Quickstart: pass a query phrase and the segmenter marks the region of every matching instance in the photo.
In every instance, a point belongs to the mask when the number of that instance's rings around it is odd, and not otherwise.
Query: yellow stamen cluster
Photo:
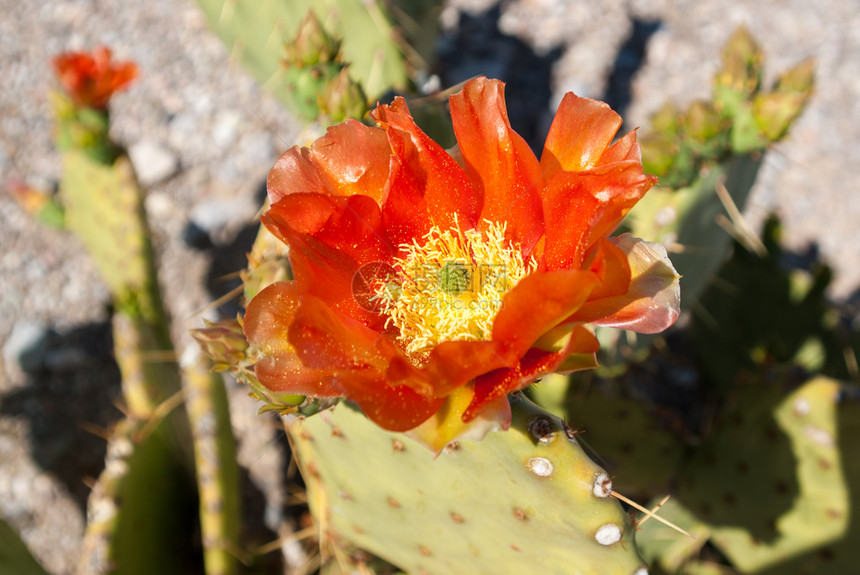
[[[444,341],[478,341],[490,339],[494,319],[502,307],[504,295],[522,279],[535,270],[537,263],[532,259],[525,261],[518,246],[509,246],[505,239],[505,224],[486,222],[490,225],[484,231],[452,229],[443,231],[435,227],[419,241],[400,246],[406,255],[396,260],[394,265],[400,277],[378,288],[374,296],[381,304],[381,308],[389,317],[385,326],[393,324],[400,332],[400,339],[408,353],[419,354]]]

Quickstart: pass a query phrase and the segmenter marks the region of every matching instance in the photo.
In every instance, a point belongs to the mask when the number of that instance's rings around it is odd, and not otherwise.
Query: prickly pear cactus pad
[[[331,99],[340,100],[344,94],[327,93],[344,82],[335,80],[342,71],[361,84],[369,97],[376,100],[385,90],[406,88],[408,83],[405,63],[384,7],[378,1],[332,0],[319,1],[301,0],[197,0],[212,28],[229,47],[233,56],[245,65],[259,82],[270,89],[292,111],[310,120],[316,119],[320,112],[318,101],[323,104],[323,113],[331,104]],[[314,15],[314,33],[309,34],[308,19],[303,20],[312,9]]]
[[[742,573],[757,573],[771,567],[775,573],[850,573],[857,567],[858,547],[850,542],[850,533],[856,533],[857,474],[846,469],[845,455],[857,453],[857,402],[839,403],[841,384],[826,378],[816,378],[783,398],[777,389],[756,386],[741,390],[720,425],[719,433],[700,452],[685,472],[679,487],[678,500],[711,528],[711,540]]]
[[[405,435],[383,431],[346,403],[316,416],[287,424],[307,482],[309,503],[319,520],[322,538],[336,545],[350,544],[368,550],[412,574],[493,574],[552,573],[574,575],[643,575],[647,572],[633,545],[634,530],[626,513],[611,495],[611,479],[585,455],[567,426],[520,395],[511,396],[513,418],[509,431],[491,433],[481,441],[461,441],[436,456]]]

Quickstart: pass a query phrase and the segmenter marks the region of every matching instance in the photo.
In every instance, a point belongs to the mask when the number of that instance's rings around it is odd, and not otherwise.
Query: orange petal
[[[664,330],[677,320],[679,313],[679,276],[672,265],[665,250],[662,245],[643,241],[628,234],[624,234],[612,240],[627,256],[631,274],[630,289],[623,295],[590,301],[569,318],[573,321],[632,330],[641,333],[654,333]]]
[[[536,272],[523,279],[504,297],[502,309],[496,317],[493,327],[493,340],[500,342],[510,352],[520,357],[543,335],[561,323],[583,305],[599,281],[591,271],[566,271]]]
[[[393,344],[384,336],[347,316],[338,313],[317,297],[306,293],[299,296],[299,304],[289,328],[288,339],[304,365],[312,368],[342,370],[355,369],[372,369],[381,377],[386,373],[391,359],[399,354]]]
[[[385,132],[381,129],[367,126],[355,120],[350,119],[345,122],[328,128],[326,134],[314,142],[311,149],[310,158],[320,177],[328,186],[332,193],[342,196],[349,196],[359,194],[373,198],[379,206],[384,203],[384,189],[388,177],[391,152]]]
[[[580,172],[597,165],[622,123],[621,117],[603,102],[579,97],[572,93],[567,93],[559,106],[550,128],[541,157],[540,165],[548,177],[560,170],[571,172]]]
[[[316,194],[290,194],[281,198],[261,219],[272,233],[290,246],[291,267],[302,291],[312,291],[317,296],[365,323],[379,321],[378,315],[370,313],[355,300],[352,290],[353,275],[364,265],[376,261],[388,262],[392,259],[393,250],[386,237],[379,208],[373,199],[365,196],[342,197]]]
[[[330,127],[325,135],[317,140],[310,149],[295,146],[286,151],[277,161],[269,173],[267,180],[267,189],[270,203],[274,204],[286,195],[305,193],[340,196],[363,195],[373,198],[379,206],[383,203],[384,189],[389,170],[390,154],[387,138],[382,130],[365,126],[353,119],[342,124]]]
[[[656,181],[653,177],[644,175],[641,165],[637,160],[626,160],[596,167],[583,172],[556,172],[547,182],[543,199],[543,207],[546,224],[546,264],[548,269],[567,269],[579,267],[584,254],[594,243],[610,234],[633,206]]]
[[[331,193],[327,185],[323,182],[309,157],[310,151],[306,148],[295,146],[286,151],[276,162],[274,166],[270,171],[267,178],[267,191],[270,204],[274,205],[287,195],[304,193],[325,195]]]
[[[518,359],[517,354],[506,349],[503,343],[495,341],[451,341],[439,343],[432,351],[424,369],[429,375],[434,394],[439,397],[447,395],[483,373],[502,367],[509,367],[515,365]]]
[[[288,331],[299,303],[297,285],[293,282],[279,282],[264,289],[248,304],[243,324],[244,333],[249,343],[262,353],[263,357],[255,364],[255,373],[260,382],[266,387],[274,391],[321,397],[335,397],[341,395],[338,389],[331,386],[332,375],[330,370],[309,369],[302,364],[288,340]]]
[[[578,173],[560,172],[547,179],[542,198],[544,217],[546,230],[544,250],[544,259],[547,270],[577,269],[581,266],[587,246],[592,222],[601,206],[600,202],[587,187],[593,179],[581,177]]]
[[[599,279],[599,283],[589,295],[589,300],[594,300],[623,295],[628,292],[631,279],[631,273],[627,253],[616,245],[614,241],[607,239],[600,239],[591,252],[588,267]]]
[[[524,254],[529,254],[544,231],[540,195],[543,186],[540,165],[525,140],[511,128],[507,115],[502,82],[481,77],[466,82],[461,92],[450,97],[450,104],[453,126],[467,174],[478,192],[484,197],[478,228],[483,228],[485,220],[507,223],[506,238],[520,245]]]
[[[477,220],[481,199],[474,191],[465,173],[455,159],[423,132],[415,123],[403,99],[398,96],[390,106],[379,106],[371,114],[385,130],[396,158],[396,173],[393,171],[384,213],[387,221],[396,228],[405,226],[404,219],[419,207],[422,215],[429,218],[430,223],[444,230],[457,226],[468,229],[473,228]],[[402,243],[411,241],[412,237],[400,238]]]
[[[416,427],[432,416],[444,403],[444,399],[428,398],[405,385],[397,386],[390,385],[381,377],[374,377],[369,373],[351,372],[343,375],[341,383],[348,398],[358,404],[366,416],[382,428],[392,431],[405,431]]]

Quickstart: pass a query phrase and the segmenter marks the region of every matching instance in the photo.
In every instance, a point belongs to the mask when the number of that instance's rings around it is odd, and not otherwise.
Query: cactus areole
[[[628,235],[609,237],[628,211],[657,180],[643,173],[635,132],[610,145],[622,121],[606,104],[567,93],[558,109],[539,160],[508,123],[502,82],[476,77],[449,100],[457,147],[447,152],[417,127],[402,97],[371,113],[379,128],[351,121],[332,127],[309,148],[292,147],[278,160],[268,177],[269,210],[261,217],[265,226],[289,247],[294,280],[270,285],[249,302],[244,324],[260,383],[274,391],[318,397],[347,397],[383,429],[411,432],[436,450],[458,437],[473,437],[509,425],[510,409],[506,396],[547,373],[593,368],[598,344],[589,326],[614,326],[649,334],[665,329],[678,318],[678,277],[663,248]]]

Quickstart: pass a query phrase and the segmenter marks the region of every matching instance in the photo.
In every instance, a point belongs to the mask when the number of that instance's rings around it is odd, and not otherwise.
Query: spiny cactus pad
[[[784,398],[773,386],[751,386],[740,389],[717,434],[692,461],[679,486],[678,499],[711,528],[711,540],[741,572],[752,573],[771,568],[773,573],[835,574],[852,572],[856,567],[860,548],[850,542],[850,532],[857,533],[857,521],[850,518],[856,511],[857,470],[846,474],[846,454],[857,453],[858,432],[857,405],[837,405],[841,384],[826,378],[816,378]]]
[[[608,396],[592,388],[587,393],[580,393],[572,387],[571,376],[553,374],[545,378],[528,392],[540,405],[563,417],[578,432],[582,432],[581,439],[596,452],[614,477],[615,486],[625,495],[634,497],[640,494],[668,493],[669,485],[681,464],[685,445],[670,432],[661,428],[658,420],[650,415],[642,404],[622,396]]]
[[[367,420],[362,414],[345,403],[311,418],[295,421],[288,426],[307,483],[309,503],[325,538],[336,545],[349,544],[372,552],[412,574],[481,573],[500,575],[508,573],[552,573],[576,575],[643,575],[647,573],[633,542],[633,528],[627,515],[611,494],[611,479],[583,453],[570,429],[561,422],[520,395],[511,397],[513,421],[509,431],[491,433],[480,442],[466,441],[451,445],[435,458],[427,448],[400,434],[385,432]]]
[[[85,243],[93,258],[118,307],[133,316],[138,315],[150,321],[159,321],[161,314],[150,241],[143,214],[142,197],[129,158],[121,156],[111,165],[100,164],[78,150],[70,150],[63,153],[63,179],[61,185],[61,195],[66,211],[66,225]]]
[[[312,7],[329,33],[335,38],[342,39],[342,58],[350,64],[349,73],[354,80],[361,82],[368,97],[373,101],[389,88],[404,89],[408,82],[403,56],[394,39],[393,30],[380,4],[376,1],[364,2],[353,0],[327,0],[321,3],[308,0],[197,0],[212,28],[258,81],[269,87],[281,101],[295,112],[312,118],[316,117],[314,106],[319,90],[319,83],[313,78],[330,69],[325,63],[322,71],[311,67],[286,69],[282,64],[285,54],[285,46],[295,35],[303,18]],[[337,73],[341,66],[333,66],[331,78]]]

